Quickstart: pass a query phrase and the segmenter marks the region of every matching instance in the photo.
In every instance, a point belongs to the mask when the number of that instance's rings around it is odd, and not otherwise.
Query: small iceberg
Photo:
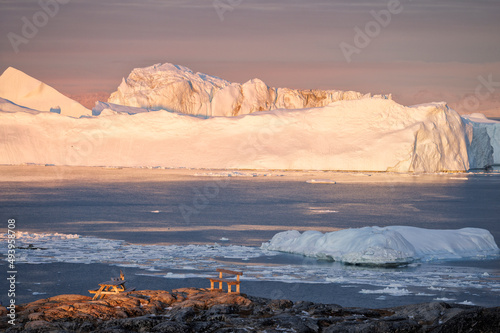
[[[458,259],[483,259],[487,257],[500,255],[500,251],[490,232],[484,229],[474,228],[466,228],[455,230],[436,230],[405,226],[375,227],[370,227],[346,229],[324,234],[318,231],[306,231],[302,233],[294,230],[277,233],[269,242],[262,244],[261,249],[300,254],[321,259],[333,260],[348,264],[365,265],[390,266],[408,264],[415,261],[424,261]]]
[[[315,184],[336,184],[336,181],[329,179],[309,179],[311,180],[307,180],[306,183]]]

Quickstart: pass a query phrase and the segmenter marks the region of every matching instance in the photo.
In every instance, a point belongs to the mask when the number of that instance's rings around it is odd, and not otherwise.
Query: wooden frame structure
[[[120,278],[113,278],[109,281],[99,283],[99,288],[88,290],[90,294],[94,294],[93,299],[94,300],[100,299],[104,299],[106,295],[113,294],[117,294],[121,292],[129,291],[133,291],[136,289],[134,288],[127,289],[125,286],[125,280],[123,272],[120,270]]]
[[[217,272],[219,272],[219,277],[217,278],[206,278],[210,280],[211,284],[211,290],[214,290],[214,284],[217,283],[219,284],[217,289],[215,290],[223,290],[222,285],[222,283],[226,283],[228,287],[228,293],[232,293],[232,285],[236,285],[236,290],[235,292],[239,294],[240,292],[240,276],[243,275],[243,272],[229,270],[223,269],[217,269]],[[236,279],[235,280],[231,279],[227,279],[223,278],[223,274],[235,275]]]

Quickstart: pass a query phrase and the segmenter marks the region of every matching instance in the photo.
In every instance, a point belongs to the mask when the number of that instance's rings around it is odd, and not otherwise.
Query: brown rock
[[[22,305],[18,309],[14,332],[29,331],[94,332],[198,332],[202,331],[221,332],[266,331],[272,332],[284,329],[300,332],[435,332],[443,333],[476,330],[480,332],[498,332],[500,320],[500,308],[484,308],[442,303],[433,303],[417,304],[380,310],[357,308],[344,308],[338,305],[317,304],[309,302],[293,302],[286,300],[272,300],[250,296],[196,288],[182,288],[170,292],[164,291],[136,291],[109,296],[102,300],[92,301],[90,297],[77,295],[62,295]],[[0,331],[10,328],[5,315],[0,321]]]
[[[41,320],[43,316],[43,313],[41,312],[34,312],[36,313],[32,313],[28,315],[28,318],[30,321],[34,321]]]
[[[27,323],[24,327],[25,330],[42,330],[55,329],[56,327],[55,325],[43,320],[35,320],[37,321],[32,321]]]
[[[0,306],[0,316],[2,317],[6,315],[7,313],[7,308],[3,306]]]
[[[206,291],[205,289],[199,288],[180,288],[172,290],[172,292],[177,293],[184,293],[191,296],[197,294],[198,294],[202,291]]]
[[[91,300],[91,297],[75,294],[63,294],[65,295],[60,295],[56,296],[46,299],[47,301],[54,302],[70,302],[87,301]]]
[[[144,301],[139,298],[135,297],[135,295],[113,295],[108,297],[103,300],[98,301],[96,301],[100,303],[95,303],[109,306],[114,307],[118,306],[123,307],[132,307],[139,306]]]
[[[174,305],[174,308],[187,308],[187,307],[191,308],[204,309],[206,306],[205,302],[204,302],[201,300],[193,300],[189,299],[182,302],[178,303]]]

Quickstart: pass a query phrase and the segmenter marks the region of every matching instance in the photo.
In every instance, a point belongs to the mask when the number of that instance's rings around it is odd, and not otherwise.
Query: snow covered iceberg
[[[389,227],[365,227],[357,229],[347,229],[323,234],[318,231],[307,231],[303,233],[294,230],[277,233],[268,243],[262,243],[262,249],[301,254],[307,256],[333,260],[350,264],[379,265],[390,265],[410,263],[416,261],[425,261],[449,259],[476,258],[484,258],[488,256],[498,256],[500,251],[489,231],[477,228],[466,228],[455,230],[436,230],[405,226],[393,226]]]
[[[221,117],[203,118],[165,111],[146,112],[134,114],[110,112],[105,116],[76,119],[46,112],[35,115],[22,112],[10,113],[0,111],[0,164],[21,164],[25,163],[94,166],[125,166],[129,167],[150,166],[235,169],[294,169],[418,172],[462,171],[469,169],[466,135],[460,116],[442,103],[405,107],[391,100],[375,98],[340,101],[321,107],[297,110],[276,110],[235,117]]]
[[[14,68],[8,67],[0,77],[0,97],[20,106],[36,110],[49,112],[53,109],[60,109],[60,113],[67,116],[76,117],[91,115],[91,111],[75,101],[65,96],[53,88],[42,82]]]
[[[217,77],[201,73],[196,73],[184,66],[165,63],[143,68],[136,68],[129,75],[127,79],[123,79],[116,92],[111,95],[107,102],[120,105],[153,109],[163,109],[188,114],[206,116],[233,116],[277,109],[299,109],[315,107],[322,107],[339,100],[350,100],[370,97],[370,95],[352,91],[324,90],[301,90],[285,88],[274,88],[267,86],[261,79],[253,79],[243,84],[233,83]],[[390,96],[379,96],[383,98],[390,98]]]
[[[8,68],[0,78],[0,164],[22,164],[27,163],[63,165],[140,167],[147,166],[236,169],[292,169],[417,172],[462,171],[491,165],[500,159],[499,123],[476,117],[463,119],[444,103],[432,103],[406,107],[386,98],[371,97],[354,92],[270,88],[257,78],[241,85],[200,73],[195,73],[182,66],[164,64],[134,70],[111,97],[109,103],[97,102],[92,112],[48,86],[13,68]],[[61,110],[61,115],[49,114],[50,109]]]

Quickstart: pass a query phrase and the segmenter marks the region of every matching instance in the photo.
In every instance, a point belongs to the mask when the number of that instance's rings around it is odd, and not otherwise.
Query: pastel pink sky
[[[133,68],[168,62],[187,66],[193,70],[221,77],[234,82],[244,82],[257,76],[270,86],[311,89],[315,88],[353,90],[364,92],[393,94],[395,100],[406,105],[444,100],[461,113],[482,112],[500,118],[500,0],[379,0],[370,1],[336,0],[184,0],[167,1],[155,0],[5,0],[0,3],[0,72],[11,65],[65,93],[76,95],[105,91],[109,93],[115,91],[122,78],[127,76]],[[9,38],[9,33],[22,37],[25,20],[43,19],[41,2],[54,12],[45,25],[41,24],[36,33],[17,45],[18,53]],[[378,24],[379,29],[371,31],[367,45],[356,44],[357,27],[362,31]],[[371,12],[385,11],[390,6],[396,8],[383,24],[377,23]],[[357,52],[349,55],[350,63],[339,45],[357,46]],[[478,77],[490,82],[487,88]]]

